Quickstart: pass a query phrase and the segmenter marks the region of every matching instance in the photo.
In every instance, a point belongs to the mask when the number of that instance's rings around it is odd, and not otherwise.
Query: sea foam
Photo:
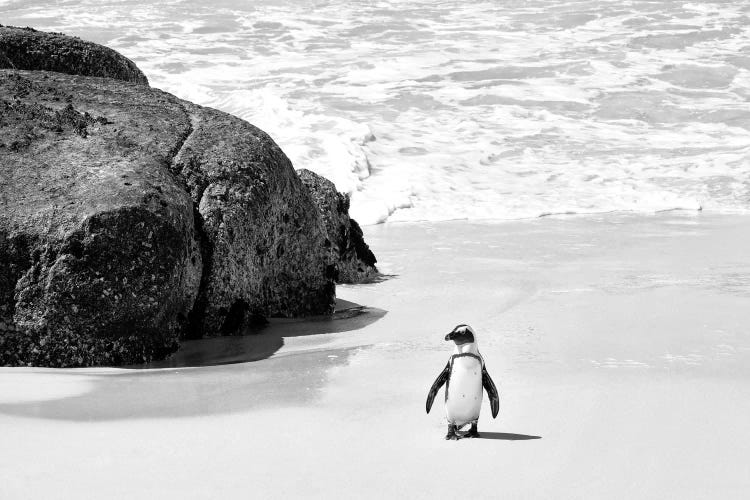
[[[107,44],[135,60],[156,87],[239,116],[267,131],[290,157],[296,168],[309,168],[331,179],[338,189],[352,196],[352,215],[364,224],[392,221],[525,218],[561,213],[591,213],[623,210],[649,212],[675,209],[747,212],[750,208],[750,107],[750,6],[738,2],[675,3],[587,1],[472,2],[415,0],[378,2],[322,0],[311,10],[306,2],[220,0],[210,3],[188,0],[159,4],[146,0],[113,1],[72,0],[60,5],[50,0],[32,0],[0,5],[4,23],[65,32]]]

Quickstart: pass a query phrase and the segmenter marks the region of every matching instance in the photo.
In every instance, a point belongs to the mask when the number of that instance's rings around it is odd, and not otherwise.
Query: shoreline
[[[456,222],[499,224],[509,222],[530,221],[549,218],[554,219],[579,218],[594,218],[611,216],[616,217],[652,217],[667,214],[673,214],[689,216],[715,216],[719,217],[728,216],[750,216],[750,211],[742,210],[724,210],[706,209],[701,207],[696,209],[679,207],[649,211],[624,210],[620,209],[591,212],[555,212],[545,213],[535,216],[512,218],[462,218],[431,220],[427,219],[415,220],[399,220],[391,221],[387,219],[380,222],[369,224],[361,224],[362,227],[374,227],[384,225],[431,224],[451,223]]]
[[[361,328],[283,336],[283,345],[266,359],[245,363],[153,370],[0,368],[0,426],[10,430],[0,466],[12,479],[0,487],[6,499],[50,494],[65,498],[104,493],[119,499],[156,492],[167,499],[254,495],[270,498],[301,496],[324,498],[344,494],[365,498],[497,497],[618,498],[706,497],[739,498],[750,484],[747,456],[750,439],[744,420],[750,409],[750,309],[750,216],[703,214],[624,215],[520,221],[498,224],[455,222],[367,226],[366,237],[388,279],[379,283],[339,286],[338,297],[385,313]],[[478,333],[479,348],[500,391],[500,416],[493,421],[485,401],[478,429],[487,438],[446,443],[441,391],[430,415],[424,415],[424,397],[450,352],[443,335],[457,323],[469,323]],[[451,463],[470,464],[470,482],[458,481],[445,466]],[[197,448],[209,459],[172,465]]]

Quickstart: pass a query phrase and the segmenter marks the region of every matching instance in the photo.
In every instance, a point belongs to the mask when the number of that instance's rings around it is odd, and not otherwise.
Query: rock
[[[183,103],[194,124],[194,131],[187,139],[174,160],[173,171],[183,178],[200,214],[204,253],[208,266],[194,315],[200,319],[192,326],[205,334],[229,334],[249,318],[272,316],[287,317],[332,313],[335,302],[335,286],[333,268],[325,242],[325,227],[312,199],[296,175],[290,161],[266,133],[239,118],[211,109]]]
[[[233,116],[188,103],[162,91],[115,80],[41,71],[0,70],[0,319],[7,327],[0,334],[0,365],[75,366],[131,364],[163,357],[175,349],[179,338],[232,333],[257,317],[332,313],[335,297],[334,270],[325,241],[325,227],[314,203],[281,150],[264,132]]]
[[[374,255],[364,240],[362,231],[357,222],[349,217],[348,213],[350,201],[348,195],[337,192],[334,184],[326,178],[306,169],[299,169],[297,174],[310,192],[324,220],[327,236],[331,243],[332,257],[337,267],[337,283],[359,283],[370,280],[378,275],[378,271],[375,265],[377,261]]]
[[[15,324],[15,333],[0,338],[0,364],[25,364],[59,366],[133,363],[164,356],[173,350],[199,289],[202,266],[196,235],[192,200],[167,168],[175,147],[189,130],[189,124],[179,103],[146,87],[108,80],[39,72],[12,72],[3,69],[0,73],[0,175],[0,261],[7,264],[0,267],[0,312],[6,323]]]
[[[42,70],[89,76],[104,77],[148,85],[147,77],[137,68],[134,62],[110,48],[59,33],[50,33],[37,31],[31,28],[20,28],[0,25],[0,68],[7,68],[23,70]]]

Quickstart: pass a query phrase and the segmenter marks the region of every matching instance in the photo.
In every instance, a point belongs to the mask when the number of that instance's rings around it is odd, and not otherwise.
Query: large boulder
[[[148,80],[134,62],[110,48],[59,33],[40,32],[31,28],[22,28],[0,25],[0,68],[27,70],[42,70],[89,76],[104,77],[148,85]]]
[[[282,151],[264,132],[233,116],[179,100],[170,94],[142,85],[115,80],[40,71],[0,70],[0,365],[72,366],[135,363],[168,355],[182,335],[200,336],[234,333],[251,318],[331,313],[335,298],[334,272],[324,225],[315,204]]]
[[[338,192],[331,181],[307,169],[299,169],[297,174],[310,192],[323,218],[328,238],[331,242],[332,259],[336,265],[336,280],[340,283],[359,283],[371,280],[379,275],[375,265],[377,261],[373,253],[364,240],[363,233],[357,222],[349,217],[349,212],[350,199],[348,195]]]
[[[198,335],[231,333],[253,317],[289,317],[332,313],[335,302],[334,266],[327,250],[329,246],[321,216],[309,194],[295,174],[291,162],[267,134],[243,120],[216,110],[183,103],[194,127],[172,162],[172,171],[183,179],[200,215],[200,229],[207,268],[194,314]]]
[[[201,256],[196,239],[193,202],[168,168],[175,149],[191,128],[182,108],[174,98],[145,87],[108,80],[38,72],[1,71],[0,81],[0,262],[9,262],[0,275],[0,319],[13,334],[4,334],[0,340],[0,363],[54,366],[127,363],[160,356],[172,351],[197,294],[202,270]]]

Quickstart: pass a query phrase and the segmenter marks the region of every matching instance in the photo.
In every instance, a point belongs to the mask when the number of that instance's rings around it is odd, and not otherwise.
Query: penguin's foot
[[[446,440],[457,440],[461,437],[457,434],[455,425],[449,425],[448,427],[448,431],[445,437]]]
[[[481,437],[478,431],[477,423],[472,423],[472,425],[469,431],[465,433],[462,437],[465,438],[477,438]]]

